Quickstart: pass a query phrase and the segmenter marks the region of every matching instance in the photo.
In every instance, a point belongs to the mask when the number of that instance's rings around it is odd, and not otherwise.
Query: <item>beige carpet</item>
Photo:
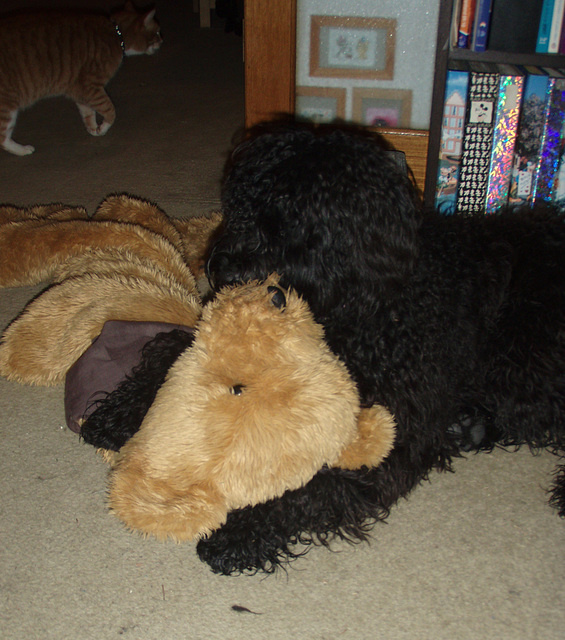
[[[548,453],[535,457],[526,451],[471,456],[456,463],[454,474],[435,475],[394,509],[387,523],[376,526],[371,544],[334,544],[334,552],[315,548],[288,571],[272,576],[219,577],[197,558],[193,544],[163,544],[128,533],[105,509],[105,465],[95,452],[64,427],[62,388],[26,388],[0,379],[0,637],[4,640],[100,640],[124,638],[135,640],[291,640],[483,640],[558,640],[565,637],[565,525],[545,503],[554,460]],[[215,21],[211,30],[200,30],[189,0],[156,2],[166,42],[157,56],[127,59],[109,88],[119,113],[115,125],[104,138],[91,138],[84,130],[75,106],[61,99],[42,103],[21,115],[14,139],[36,145],[36,154],[23,159],[0,153],[0,201],[18,204],[59,201],[85,205],[91,212],[108,193],[125,191],[151,199],[173,216],[205,212],[218,206],[219,181],[231,138],[243,124],[243,71],[241,38],[223,32],[223,23]],[[40,288],[0,290],[0,326],[5,326]],[[110,3],[84,1],[84,5],[105,6]],[[249,609],[252,613],[233,610],[233,604]],[[2,9],[23,3],[3,1]]]

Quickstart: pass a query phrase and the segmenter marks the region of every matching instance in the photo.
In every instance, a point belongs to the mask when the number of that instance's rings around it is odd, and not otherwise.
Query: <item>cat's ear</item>
[[[154,9],[150,10],[144,17],[144,26],[148,27],[152,22],[153,22],[156,11],[155,7]]]

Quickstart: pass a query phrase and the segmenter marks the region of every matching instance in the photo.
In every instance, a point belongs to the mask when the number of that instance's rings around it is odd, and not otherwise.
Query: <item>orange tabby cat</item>
[[[117,71],[124,55],[153,54],[158,50],[162,41],[154,16],[155,10],[144,13],[138,13],[129,0],[123,9],[108,17],[92,13],[38,12],[9,15],[0,19],[0,147],[16,155],[33,154],[34,146],[18,144],[11,138],[19,109],[26,107],[45,97],[64,95],[75,101],[88,132],[94,136],[104,135],[115,121],[115,109],[104,87]],[[96,113],[102,121],[97,123]]]

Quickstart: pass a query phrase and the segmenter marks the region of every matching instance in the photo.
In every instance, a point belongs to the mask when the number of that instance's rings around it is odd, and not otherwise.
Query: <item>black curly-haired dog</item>
[[[507,211],[488,216],[424,214],[408,178],[375,139],[348,131],[288,127],[258,135],[235,150],[222,193],[225,225],[206,268],[214,287],[264,277],[275,270],[307,300],[333,351],[343,359],[357,382],[365,406],[379,402],[389,408],[398,422],[395,449],[379,468],[354,472],[324,468],[308,485],[270,502],[230,513],[226,525],[198,544],[198,553],[216,572],[269,571],[296,555],[298,543],[327,543],[334,535],[351,540],[364,539],[374,521],[386,517],[391,507],[434,469],[445,470],[462,449],[490,449],[496,444],[551,448],[560,453],[565,447],[565,221],[550,209]],[[565,466],[561,466],[556,477],[551,502],[565,517]]]
[[[551,209],[508,211],[489,216],[444,216],[423,213],[409,178],[374,138],[348,131],[288,127],[267,132],[243,144],[235,151],[222,193],[225,226],[207,266],[214,287],[265,277],[274,270],[282,276],[282,285],[295,287],[307,300],[318,322],[324,325],[329,346],[343,359],[358,385],[364,405],[383,404],[391,410],[397,422],[396,444],[390,456],[378,468],[355,471],[323,468],[306,486],[265,503],[231,512],[225,525],[197,544],[198,555],[220,574],[274,570],[316,544],[328,544],[335,536],[354,541],[366,539],[374,522],[386,518],[391,507],[436,469],[445,471],[461,450],[490,449],[497,444],[548,447],[561,454],[565,448],[565,221]],[[131,377],[94,412],[83,427],[83,436],[98,445],[124,403],[148,409],[173,360],[188,344],[181,331],[176,336],[160,337],[146,347],[144,360]],[[565,464],[556,474],[551,501],[565,517]],[[143,414],[122,425],[118,447],[139,428]]]

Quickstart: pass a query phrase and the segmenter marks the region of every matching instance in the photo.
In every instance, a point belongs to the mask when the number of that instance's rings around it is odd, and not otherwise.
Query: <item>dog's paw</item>
[[[486,430],[484,422],[479,417],[465,414],[459,417],[458,421],[452,424],[448,429],[448,433],[453,439],[460,450],[466,452],[480,449],[483,445],[485,440]]]

